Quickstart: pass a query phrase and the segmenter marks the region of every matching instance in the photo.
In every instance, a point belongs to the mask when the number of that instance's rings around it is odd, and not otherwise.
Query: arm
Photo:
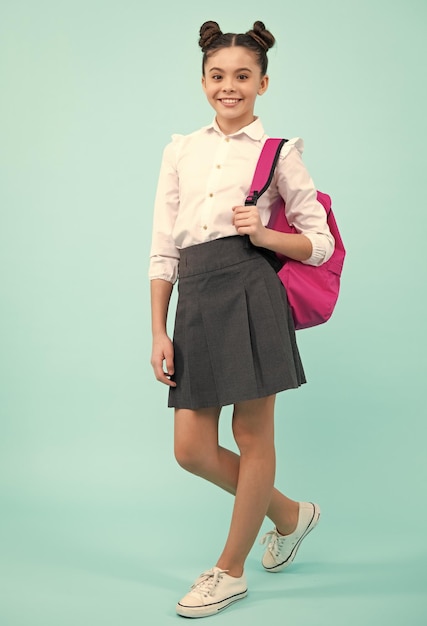
[[[305,261],[311,257],[312,253],[312,244],[309,238],[302,234],[294,234],[277,232],[262,225],[257,206],[238,206],[233,208],[233,222],[239,235],[243,235],[247,234],[255,246],[266,248],[279,253],[289,258],[300,261]]]
[[[166,327],[169,304],[173,286],[171,282],[160,279],[153,279],[150,284],[151,286],[151,300],[152,332],[153,338],[151,363],[157,380],[169,386],[175,387],[176,383],[169,378],[174,374],[174,352],[172,342],[168,336]],[[163,365],[164,361],[166,366],[166,373]]]
[[[332,255],[334,248],[334,240],[328,226],[324,209],[317,200],[317,192],[313,182],[302,160],[303,143],[301,139],[296,138],[286,143],[277,164],[272,186],[284,200],[286,204],[286,216],[289,224],[296,228],[297,234],[281,233],[264,227],[261,221],[256,207],[235,207],[233,221],[239,234],[248,234],[253,244],[257,246],[264,247],[285,256],[310,265],[317,266],[328,260]]]
[[[317,200],[317,192],[313,182],[301,159],[301,154],[303,146],[302,140],[295,141],[291,140],[282,153],[277,164],[274,179],[277,191],[286,203],[286,216],[289,223],[296,229],[297,233],[283,233],[270,229],[263,225],[257,206],[243,206],[233,207],[233,222],[238,233],[242,235],[247,234],[255,246],[263,247],[295,260],[315,266],[320,265],[331,257],[334,249],[334,241],[327,224],[325,211]]]
[[[310,241],[312,248],[311,255],[306,259],[300,257],[296,259],[310,265],[317,266],[328,260],[334,251],[334,240],[329,229],[325,210],[317,198],[317,191],[313,181],[302,160],[303,142],[299,139],[296,141],[290,140],[288,148],[282,152],[276,167],[275,178],[277,190],[286,203],[286,216],[288,223],[296,229],[297,233],[305,236]],[[299,236],[294,234],[290,237]]]
[[[151,363],[156,379],[171,387],[175,387],[176,383],[169,379],[174,373],[174,351],[172,342],[167,333],[167,317],[171,294],[178,273],[179,253],[173,240],[172,233],[179,206],[179,187],[175,159],[175,150],[172,142],[164,149],[157,188],[154,211],[149,273],[151,297],[152,335],[152,348]]]

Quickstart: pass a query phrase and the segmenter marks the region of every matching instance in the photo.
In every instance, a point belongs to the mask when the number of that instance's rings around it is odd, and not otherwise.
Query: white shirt
[[[260,120],[256,120],[232,135],[225,136],[215,122],[188,135],[173,135],[171,143],[164,149],[155,202],[149,274],[150,279],[160,278],[174,283],[178,276],[179,250],[186,247],[237,234],[232,221],[232,206],[243,205],[248,194],[257,162],[263,145],[267,138]],[[326,221],[326,212],[318,201],[316,188],[302,161],[303,141],[299,138],[293,138],[284,145],[270,186],[257,203],[261,221],[266,226],[270,216],[270,208],[279,194],[285,200],[287,220],[296,230],[309,238],[312,244],[312,255],[305,263],[318,266],[330,258],[334,249],[334,241]]]

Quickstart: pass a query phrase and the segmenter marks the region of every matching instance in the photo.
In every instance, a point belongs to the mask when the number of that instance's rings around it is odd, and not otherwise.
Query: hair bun
[[[208,47],[209,48],[213,42],[223,34],[217,22],[213,21],[207,21],[201,26],[200,31],[199,45],[204,53]]]
[[[266,51],[272,47],[275,43],[275,39],[271,32],[267,30],[263,22],[259,21],[256,21],[253,26],[253,29],[247,32],[246,34],[251,37]]]

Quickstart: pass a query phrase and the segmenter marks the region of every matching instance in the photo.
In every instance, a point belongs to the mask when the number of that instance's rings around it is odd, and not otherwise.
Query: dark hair
[[[252,29],[243,34],[227,33],[223,34],[217,22],[211,21],[207,21],[201,26],[200,31],[199,45],[203,51],[202,71],[204,75],[204,68],[207,60],[212,53],[220,49],[233,46],[241,46],[247,48],[255,53],[260,67],[262,76],[266,75],[268,65],[267,52],[275,43],[275,38],[265,27],[264,23],[260,21],[255,22]]]

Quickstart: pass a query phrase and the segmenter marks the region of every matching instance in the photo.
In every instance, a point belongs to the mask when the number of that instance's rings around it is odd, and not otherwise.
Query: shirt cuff
[[[330,258],[334,250],[334,243],[332,235],[328,238],[326,235],[315,233],[302,233],[311,241],[312,247],[312,255],[306,260],[301,262],[305,264],[315,266],[320,266]]]
[[[177,262],[172,262],[172,260],[166,261],[164,258],[153,256],[150,261],[150,265],[148,275],[150,280],[159,279],[164,280],[173,284],[177,281],[178,277],[178,261],[174,259]]]

